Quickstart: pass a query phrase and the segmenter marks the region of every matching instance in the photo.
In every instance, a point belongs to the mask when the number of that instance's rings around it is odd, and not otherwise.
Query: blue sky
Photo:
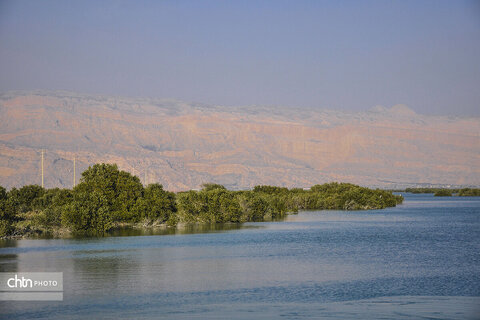
[[[0,1],[0,91],[32,89],[66,90],[84,93],[175,98],[191,101],[228,105],[249,105],[254,104],[303,106],[358,111],[378,105],[391,106],[402,102],[421,114],[480,115],[480,1],[472,1],[21,1]]]

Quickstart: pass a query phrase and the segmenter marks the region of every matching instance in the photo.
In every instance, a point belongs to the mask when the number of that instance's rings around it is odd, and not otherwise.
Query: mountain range
[[[71,187],[73,183],[73,158],[76,163],[76,179],[78,183],[82,171],[96,162],[117,163],[120,169],[134,173],[145,183],[160,182],[167,190],[176,191],[199,188],[201,184],[208,182],[220,183],[232,189],[244,189],[263,184],[293,187],[308,187],[314,184],[335,181],[350,182],[370,187],[393,188],[421,185],[479,186],[480,182],[480,118],[421,115],[402,104],[388,108],[380,106],[358,113],[327,110],[278,106],[248,106],[236,107],[189,103],[172,99],[132,98],[81,94],[59,91],[12,91],[0,94],[0,184],[8,188],[41,183],[41,150],[44,150],[44,175],[45,187]]]

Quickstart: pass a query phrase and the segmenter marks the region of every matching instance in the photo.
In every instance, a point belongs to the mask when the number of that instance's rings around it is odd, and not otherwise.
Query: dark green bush
[[[350,210],[379,209],[394,206],[404,199],[384,190],[374,190],[347,183],[330,183],[314,186],[308,190],[263,185],[254,187],[252,191],[229,191],[224,186],[212,183],[204,184],[201,191],[180,192],[176,194],[164,190],[161,184],[152,184],[144,188],[138,178],[125,171],[120,171],[116,165],[106,164],[95,164],[82,173],[81,181],[73,190],[65,189],[44,189],[35,185],[26,186],[19,189],[14,188],[8,192],[0,186],[0,236],[10,235],[16,232],[49,232],[62,227],[75,233],[90,234],[102,234],[112,228],[121,224],[142,222],[147,223],[157,222],[172,225],[179,223],[214,223],[260,221],[282,218],[288,213],[295,213],[299,210],[322,209]],[[470,189],[463,189],[464,195],[473,193]]]

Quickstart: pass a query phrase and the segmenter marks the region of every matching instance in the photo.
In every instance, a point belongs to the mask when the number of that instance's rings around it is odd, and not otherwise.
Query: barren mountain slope
[[[389,109],[378,107],[362,113],[345,113],[323,110],[252,106],[246,107],[228,107],[191,104],[173,100],[121,98],[83,95],[63,92],[37,92],[11,92],[0,95],[0,185],[11,187],[35,183],[40,184],[40,150],[45,148],[45,187],[71,187],[73,176],[73,158],[76,157],[78,181],[81,172],[91,164],[99,162],[116,162],[121,169],[136,173],[140,178],[148,183],[160,181],[168,190],[182,190],[199,187],[203,182],[219,182],[231,188],[247,188],[259,184],[269,184],[304,187],[329,181],[347,181],[363,185],[387,187],[409,185],[421,182],[439,184],[480,185],[480,118],[435,117],[416,114],[405,106],[399,105]]]

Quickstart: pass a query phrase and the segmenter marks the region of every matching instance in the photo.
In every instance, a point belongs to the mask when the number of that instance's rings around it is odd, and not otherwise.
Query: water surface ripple
[[[431,195],[406,195],[403,205],[383,210],[369,211],[311,211],[289,216],[285,221],[195,228],[176,232],[129,230],[106,238],[72,239],[13,240],[0,241],[0,271],[11,272],[40,271],[60,271],[64,273],[64,302],[0,302],[0,317],[7,319],[82,319],[86,318],[185,319],[309,319],[313,318],[332,319],[407,319],[411,318],[480,319],[480,198],[436,198]]]

